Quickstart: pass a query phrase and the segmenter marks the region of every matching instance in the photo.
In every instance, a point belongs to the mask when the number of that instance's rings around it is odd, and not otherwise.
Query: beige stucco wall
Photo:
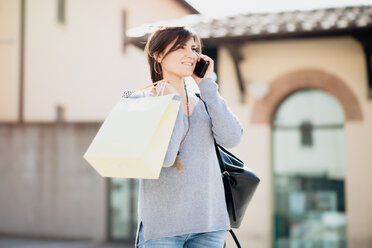
[[[126,8],[130,11],[129,14],[129,18],[128,22],[129,27],[134,27],[139,26],[145,23],[152,23],[160,20],[162,21],[181,17],[185,15],[190,14],[190,12],[184,8],[181,4],[174,0],[155,0],[157,1],[142,0],[134,1],[126,0],[125,3]]]
[[[108,210],[107,195],[108,179],[100,176],[81,156],[85,151],[99,127],[101,123],[69,124],[32,124],[24,125],[0,123],[0,171],[0,237],[8,236],[59,239],[103,241],[107,239]],[[5,244],[1,242],[0,247],[11,247]]]
[[[19,63],[20,25],[20,0],[0,0],[0,122],[13,122],[17,120],[18,114],[18,102],[19,80]]]
[[[109,1],[93,0],[79,0],[67,1],[67,22],[63,25],[56,23],[56,1],[46,0],[26,0],[25,55],[25,82],[25,122],[51,122],[55,120],[55,107],[59,104],[66,108],[67,121],[93,121],[92,123],[74,124],[0,124],[1,156],[0,169],[2,173],[0,196],[1,207],[0,214],[0,233],[8,235],[70,239],[88,239],[101,242],[107,239],[108,210],[107,193],[107,180],[101,177],[83,160],[82,155],[97,131],[97,127],[120,97],[124,88],[139,88],[148,81],[146,62],[141,50],[131,46],[123,53],[122,46],[122,10],[127,10],[129,27],[139,24],[183,16],[188,13],[180,4],[171,0],[159,0],[155,1],[141,0],[136,1],[124,0]],[[17,121],[19,94],[19,58],[20,0],[0,0],[0,122]]]
[[[148,1],[144,0],[136,1],[125,0],[110,1],[109,5],[106,1],[92,0],[67,1],[66,24],[57,24],[57,1],[42,0],[26,1],[26,40],[25,63],[25,121],[54,121],[56,117],[56,105],[64,106],[66,121],[102,121],[121,96],[122,91],[126,88],[136,89],[150,82],[145,59],[142,51],[130,45],[123,53],[122,44],[122,9],[127,11],[129,27],[158,20],[180,17],[189,13],[179,3],[169,0]]]
[[[218,66],[221,92],[233,110],[239,117],[244,125],[245,131],[242,142],[234,151],[261,177],[262,182],[246,214],[245,219],[237,233],[242,238],[242,242],[254,247],[270,247],[272,240],[273,225],[271,151],[271,127],[266,124],[251,125],[250,121],[253,105],[257,98],[248,92],[248,84],[253,81],[260,81],[269,86],[272,81],[286,73],[306,68],[313,69],[319,69],[337,76],[349,86],[360,102],[363,113],[364,120],[360,122],[346,122],[345,127],[345,161],[346,169],[345,188],[348,227],[347,231],[348,247],[368,247],[372,242],[372,214],[370,210],[372,206],[370,175],[372,174],[372,153],[369,152],[372,145],[372,101],[367,99],[367,78],[363,52],[360,44],[352,38],[345,37],[343,38],[328,38],[293,40],[271,41],[248,43],[242,49],[245,58],[241,65],[241,71],[247,87],[247,100],[245,104],[239,104],[239,92],[235,72],[230,55],[226,49],[221,48],[219,52],[219,62]]]

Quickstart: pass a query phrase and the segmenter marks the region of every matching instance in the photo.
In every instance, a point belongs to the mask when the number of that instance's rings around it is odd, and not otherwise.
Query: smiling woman
[[[195,43],[194,39],[190,38],[184,42],[175,40],[170,44],[169,44],[164,52],[164,56],[162,53],[155,53],[154,55],[155,65],[159,65],[160,71],[157,75],[163,75],[163,77],[171,79],[178,76],[182,76],[184,77],[192,75],[193,69],[198,57],[198,48]]]
[[[164,65],[163,62],[167,63],[167,61],[173,61],[173,58],[163,61],[170,53],[172,58],[173,57],[181,59],[186,59],[181,62],[190,62],[192,67],[195,62],[197,57],[201,52],[201,43],[199,37],[194,33],[182,27],[171,27],[173,28],[160,29],[153,33],[146,45],[145,50],[147,57],[151,73],[151,77],[153,82],[159,81],[165,77],[166,78],[162,69],[162,65],[167,68],[167,64]],[[193,54],[184,54],[190,50],[191,50]],[[187,74],[191,77],[192,71]],[[176,53],[172,53],[173,51],[177,51]]]
[[[225,200],[224,188],[214,144],[214,137],[219,144],[229,148],[236,146],[240,141],[244,130],[240,122],[227,106],[226,101],[218,94],[218,86],[213,79],[213,60],[205,55],[201,54],[201,43],[197,34],[184,27],[169,27],[159,29],[150,36],[145,48],[152,80],[156,85],[152,93],[174,94],[173,99],[182,102],[180,106],[164,160],[162,169],[158,180],[144,179],[139,179],[138,216],[138,226],[136,238],[137,247],[156,247],[160,248],[169,247],[201,247],[220,248],[224,247],[226,233],[231,227]],[[193,73],[196,64],[199,58],[203,58],[209,65],[204,76],[200,78]],[[192,77],[199,88],[201,100],[192,92],[187,90],[185,77]],[[198,101],[204,101],[208,108],[208,113],[204,105]],[[137,97],[141,94],[133,94],[128,97]],[[146,93],[141,96],[146,97]]]
[[[186,116],[190,116],[194,109],[198,100],[195,94],[186,90],[184,81],[185,77],[192,76],[197,84],[198,84],[203,80],[192,73],[199,58],[203,58],[212,64],[209,69],[209,74],[202,78],[212,78],[213,72],[213,60],[205,55],[201,54],[201,42],[198,36],[192,31],[183,27],[171,27],[165,28],[163,27],[154,32],[146,45],[145,50],[147,57],[151,74],[152,81],[155,82],[165,79],[168,83],[165,88],[164,94],[174,94],[181,97]],[[155,91],[159,88],[157,87],[153,89]]]

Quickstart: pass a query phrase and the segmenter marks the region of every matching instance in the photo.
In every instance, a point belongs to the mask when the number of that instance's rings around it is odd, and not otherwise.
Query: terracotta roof
[[[149,25],[173,26],[182,25],[188,26],[195,30],[203,40],[210,40],[242,38],[248,39],[290,36],[298,36],[299,34],[314,33],[333,33],[342,30],[372,29],[372,5],[354,6],[335,8],[309,10],[307,11],[294,11],[271,13],[255,13],[241,14],[219,18],[208,18],[202,15],[188,15],[178,19],[144,25],[128,30],[127,34],[132,40],[132,42],[136,44],[145,42],[149,34],[153,31],[148,28]]]
[[[180,4],[192,14],[200,14],[200,12],[194,8],[194,7],[184,0],[176,0],[176,2],[178,2]]]

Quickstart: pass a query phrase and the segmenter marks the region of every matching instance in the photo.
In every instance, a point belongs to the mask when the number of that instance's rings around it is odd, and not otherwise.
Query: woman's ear
[[[156,62],[161,63],[162,61],[162,54],[156,53],[154,53],[154,58]]]

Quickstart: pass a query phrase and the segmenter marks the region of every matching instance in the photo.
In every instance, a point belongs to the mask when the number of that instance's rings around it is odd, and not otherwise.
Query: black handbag
[[[224,184],[227,207],[230,219],[230,223],[232,228],[239,228],[240,224],[243,219],[246,209],[253,196],[260,181],[260,178],[253,172],[244,166],[243,162],[221,146],[214,141],[222,175]]]
[[[225,198],[230,220],[230,224],[232,228],[239,228],[247,207],[253,196],[260,181],[260,178],[253,172],[246,167],[245,167],[243,162],[220,145],[219,145],[214,138],[215,147],[220,167],[224,185],[225,193]],[[230,229],[229,231],[238,247],[241,247],[233,231]],[[209,114],[206,103],[201,98],[199,94],[196,94],[204,103],[207,113]]]

